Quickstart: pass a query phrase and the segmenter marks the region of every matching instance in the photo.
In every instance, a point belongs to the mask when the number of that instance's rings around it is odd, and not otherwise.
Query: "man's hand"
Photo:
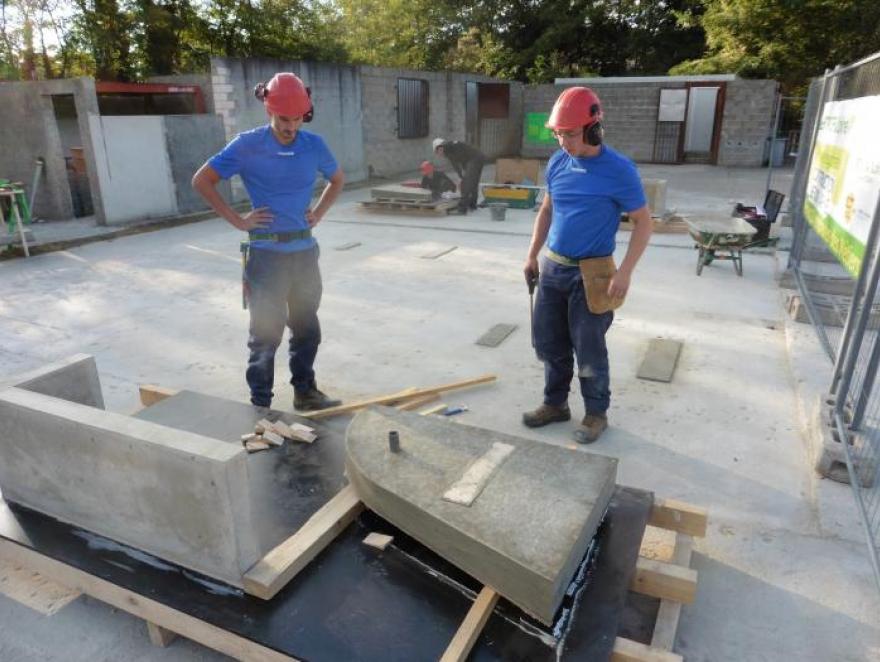
[[[272,212],[266,207],[260,207],[253,210],[243,216],[239,217],[238,222],[232,223],[235,227],[243,231],[257,230],[266,228],[271,222],[273,218]]]
[[[321,221],[323,217],[323,213],[319,213],[317,210],[307,209],[305,214],[305,218],[310,228],[314,227]]]
[[[539,267],[537,258],[533,257],[528,257],[523,268],[523,272],[527,283],[531,288],[532,283],[536,282],[539,276]]]
[[[616,299],[622,298],[627,294],[631,281],[631,273],[622,269],[616,272],[609,282],[608,293],[609,296]]]

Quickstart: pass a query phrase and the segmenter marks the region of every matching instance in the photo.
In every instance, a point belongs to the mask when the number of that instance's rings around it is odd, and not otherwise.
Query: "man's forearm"
[[[315,213],[323,216],[336,201],[343,190],[343,182],[339,181],[331,181],[324,188],[315,207]]]
[[[628,215],[633,223],[629,244],[624,259],[620,265],[620,269],[629,273],[633,272],[638,262],[645,250],[649,242],[653,229],[653,224],[648,207],[644,207]]]
[[[232,225],[237,228],[241,221],[241,216],[225,201],[216,188],[216,182],[212,180],[211,176],[202,169],[193,177],[192,184],[195,191],[201,195],[214,211]]]
[[[528,252],[528,257],[532,259],[537,257],[541,249],[544,245],[548,234],[552,215],[550,210],[546,205],[542,205],[536,217],[531,241]]]

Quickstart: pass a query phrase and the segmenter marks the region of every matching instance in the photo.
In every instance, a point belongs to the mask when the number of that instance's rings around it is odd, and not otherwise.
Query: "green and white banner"
[[[880,189],[880,95],[826,103],[820,123],[808,177],[804,213],[809,223],[853,276],[858,276]]]

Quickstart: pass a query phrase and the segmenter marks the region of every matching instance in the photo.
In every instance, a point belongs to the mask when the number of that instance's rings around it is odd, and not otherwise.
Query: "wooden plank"
[[[317,411],[302,413],[303,417],[314,419],[318,419],[344,413],[350,413],[371,405],[389,404],[407,397],[412,398],[464,388],[494,381],[498,378],[493,374],[487,374],[478,377],[437,386],[405,391],[401,393],[381,396]]]
[[[436,414],[444,411],[447,409],[447,404],[443,403],[419,413],[424,416]]]
[[[630,587],[633,591],[653,597],[689,604],[695,600],[697,581],[697,572],[693,569],[640,557],[637,561],[635,575]]]
[[[393,541],[393,536],[372,532],[364,538],[362,542],[367,545],[380,550],[385,550],[389,544]]]
[[[682,349],[683,344],[679,341],[661,338],[654,338],[649,341],[648,347],[642,362],[637,372],[637,378],[647,380],[667,383],[672,381],[677,363]]]
[[[397,405],[397,409],[404,411],[413,411],[427,404],[429,404],[439,399],[439,394],[428,394],[417,398],[404,401],[401,405]]]
[[[451,246],[442,249],[436,250],[430,253],[421,256],[422,259],[437,259],[454,251],[457,249],[457,246]]]
[[[154,646],[164,648],[168,646],[175,639],[177,634],[150,621],[146,621],[148,633],[151,642]]]
[[[45,615],[55,614],[68,604],[78,598],[82,594],[44,576],[27,566],[0,559],[0,593],[28,607]]]
[[[176,631],[183,636],[236,659],[244,659],[255,662],[290,662],[292,658],[260,645],[143,596],[43,555],[28,548],[0,538],[0,558],[25,565],[56,581],[93,597],[114,607],[162,627]]]
[[[440,660],[440,662],[462,662],[466,659],[494,608],[500,595],[486,585],[478,595],[463,621]]]
[[[683,662],[683,657],[674,653],[662,650],[625,638],[616,637],[614,647],[611,658],[611,662]]]
[[[178,393],[179,391],[151,384],[139,385],[140,400],[143,406],[147,407]]]
[[[363,506],[352,486],[348,485],[333,497],[320,509],[293,535],[269,552],[243,575],[243,585],[247,593],[267,600],[272,598],[279,591],[316,556],[343,530],[347,527],[362,510]]]
[[[673,650],[682,606],[680,602],[668,600],[661,600],[651,642],[651,647],[669,651]],[[677,534],[675,548],[672,559],[674,564],[684,567],[689,567],[693,548],[693,537],[683,534]]]
[[[704,537],[706,533],[708,515],[706,509],[683,502],[671,499],[660,499],[655,502],[648,523],[653,526],[670,530],[696,537]]]

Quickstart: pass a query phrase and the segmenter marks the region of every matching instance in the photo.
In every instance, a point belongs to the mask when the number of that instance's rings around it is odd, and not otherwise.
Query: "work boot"
[[[314,385],[307,390],[300,392],[295,390],[294,399],[294,408],[301,411],[312,411],[325,409],[343,404],[340,399],[331,399]]]
[[[574,433],[574,438],[577,443],[584,444],[594,443],[601,435],[608,425],[606,415],[588,414],[583,417],[580,426]]]
[[[537,409],[530,411],[524,413],[522,419],[524,425],[531,428],[541,427],[551,423],[568,421],[571,417],[570,411],[567,405],[557,406],[542,404]]]

